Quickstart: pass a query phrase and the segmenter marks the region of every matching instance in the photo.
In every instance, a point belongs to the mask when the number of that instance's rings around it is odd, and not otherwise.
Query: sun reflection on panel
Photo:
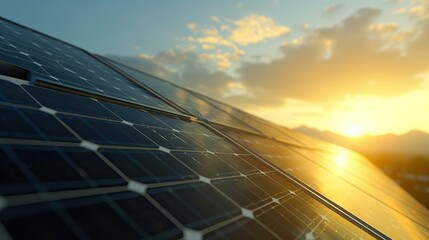
[[[335,157],[335,162],[337,167],[341,168],[345,168],[348,162],[348,156],[347,152],[343,151],[338,151],[338,152]]]

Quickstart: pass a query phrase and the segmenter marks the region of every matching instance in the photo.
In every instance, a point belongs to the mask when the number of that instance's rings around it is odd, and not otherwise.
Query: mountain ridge
[[[404,134],[399,135],[395,134],[373,135],[366,135],[356,138],[346,136],[329,131],[324,131],[306,126],[301,126],[293,129],[302,133],[339,145],[343,146],[362,153],[380,153],[421,154],[429,154],[429,134],[419,130],[411,130]]]

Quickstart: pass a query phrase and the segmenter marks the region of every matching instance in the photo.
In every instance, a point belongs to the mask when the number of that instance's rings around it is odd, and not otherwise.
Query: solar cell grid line
[[[218,122],[224,125],[232,126],[236,128],[259,132],[258,129],[252,127],[234,116],[207,102],[202,98],[196,95],[191,91],[175,84],[156,77],[127,66],[104,57],[99,57],[111,66],[124,74],[136,79],[138,81],[162,95],[164,96],[176,105],[197,117],[206,119],[212,122]],[[187,97],[186,100],[182,98]]]
[[[173,112],[178,112],[175,109],[134,83],[124,76],[118,73],[94,57],[89,53],[81,49],[74,46],[15,23],[0,17],[0,47],[3,51],[0,54],[0,61],[5,61],[29,70],[32,81],[44,81],[94,93],[100,95],[116,98],[139,104],[143,104],[168,111]]]

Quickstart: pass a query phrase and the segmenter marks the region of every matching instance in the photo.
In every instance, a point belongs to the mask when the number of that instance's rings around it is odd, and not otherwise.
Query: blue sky
[[[174,47],[177,43],[177,37],[190,35],[186,26],[190,22],[197,22],[201,24],[210,24],[209,16],[217,16],[224,19],[238,19],[249,14],[254,13],[272,17],[278,24],[290,26],[305,24],[315,27],[333,24],[339,19],[350,14],[361,6],[372,7],[379,7],[382,3],[375,1],[348,1],[334,17],[321,17],[324,9],[335,2],[323,0],[319,1],[254,1],[232,1],[228,0],[218,1],[200,1],[196,0],[174,1],[161,0],[157,1],[133,0],[126,0],[122,1],[110,0],[85,1],[81,0],[71,1],[29,1],[3,0],[0,12],[1,16],[75,44],[91,51],[101,54],[131,55],[143,52],[153,54]],[[134,49],[135,46],[140,46],[139,50]]]
[[[429,131],[429,115],[421,103],[429,101],[429,50],[425,39],[429,37],[429,0],[300,1],[269,0],[261,1],[201,1],[194,0],[172,1],[163,0],[153,1],[136,0],[74,1],[22,1],[2,0],[1,16],[61,39],[95,53],[106,55],[130,65],[204,93],[281,124],[291,127],[305,125],[346,134],[351,130],[374,134],[401,133],[414,129]]]

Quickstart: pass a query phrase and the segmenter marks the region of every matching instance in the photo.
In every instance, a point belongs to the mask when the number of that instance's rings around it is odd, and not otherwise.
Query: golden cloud
[[[290,30],[287,26],[276,25],[273,19],[269,17],[255,14],[251,14],[233,22],[236,28],[232,30],[229,38],[231,41],[240,45],[246,45],[261,42],[270,39],[276,38],[283,35],[287,34]]]
[[[283,35],[289,32],[289,28],[285,26],[276,25],[273,19],[269,17],[255,14],[250,14],[238,20],[233,21],[229,20],[232,24],[232,26],[226,25],[218,16],[211,16],[210,19],[216,24],[209,26],[200,25],[196,23],[190,23],[186,26],[197,35],[180,38],[180,41],[199,44],[200,49],[203,53],[199,54],[200,60],[205,63],[210,61],[214,62],[218,70],[224,70],[231,67],[233,63],[238,61],[245,51],[239,47],[264,41],[268,39],[272,39]]]
[[[258,99],[264,99],[264,104],[277,105],[283,105],[285,100],[292,98],[313,102],[334,101],[357,95],[380,96],[397,96],[418,89],[423,80],[418,74],[429,70],[429,49],[427,43],[429,39],[429,20],[419,22],[415,30],[396,32],[396,24],[373,24],[380,14],[380,10],[372,9],[361,9],[338,25],[331,27],[316,29],[298,44],[283,44],[282,49],[284,56],[269,63],[244,63],[239,70],[243,84],[252,94],[256,103]],[[389,40],[370,34],[374,31],[391,32],[395,30],[394,36],[403,39],[412,36],[416,36],[405,44],[403,49],[391,48],[383,48]],[[251,102],[251,99],[238,98],[233,101]],[[420,32],[417,36],[413,32]]]

